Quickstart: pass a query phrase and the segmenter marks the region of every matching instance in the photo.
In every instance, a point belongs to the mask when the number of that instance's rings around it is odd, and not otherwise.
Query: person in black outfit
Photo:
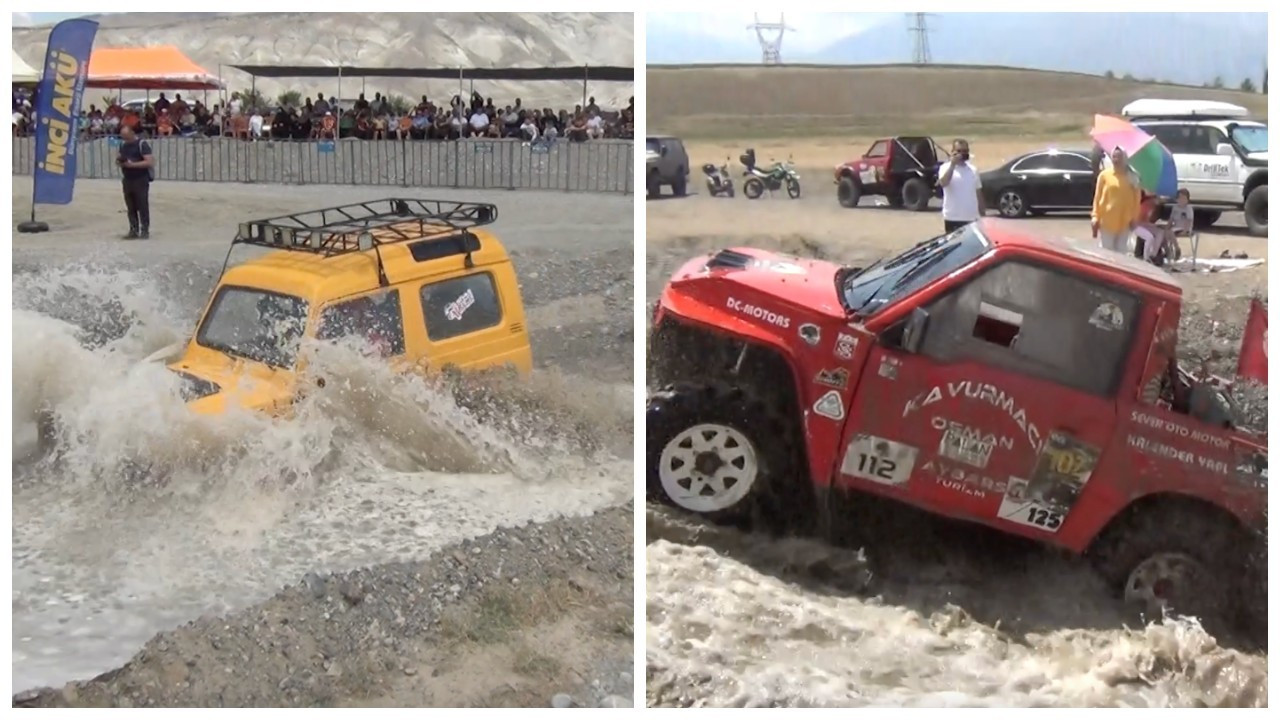
[[[149,189],[153,164],[152,150],[147,142],[138,138],[134,128],[127,125],[121,128],[120,134],[122,141],[117,161],[122,170],[123,180],[123,190],[130,228],[124,239],[148,238],[150,221],[149,208]]]

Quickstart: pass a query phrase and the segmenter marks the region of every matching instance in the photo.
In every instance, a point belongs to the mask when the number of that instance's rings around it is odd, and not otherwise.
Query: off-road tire
[[[722,510],[697,514],[717,522],[736,524],[782,532],[811,517],[812,491],[808,481],[800,479],[796,451],[798,441],[794,423],[787,418],[783,410],[754,397],[744,390],[713,382],[683,382],[667,386],[651,395],[646,408],[647,457],[646,472],[647,494],[650,499],[680,508],[666,493],[659,473],[662,454],[669,443],[689,427],[706,423],[728,426],[745,435],[755,452],[758,472],[748,493],[735,504]]]
[[[661,183],[659,175],[656,170],[648,174],[647,181],[647,196],[650,198],[655,198],[661,195]]]
[[[1256,236],[1267,236],[1267,218],[1268,206],[1267,185],[1260,185],[1252,190],[1246,198],[1244,205],[1244,212],[1246,221],[1250,234]]]
[[[685,169],[682,167],[677,169],[676,179],[672,183],[673,194],[677,197],[682,197],[686,195],[687,189],[687,179]]]
[[[845,208],[853,208],[858,206],[861,196],[861,185],[851,177],[846,176],[841,179],[837,187],[837,199],[840,205]]]
[[[911,177],[902,186],[902,194],[904,205],[908,210],[919,212],[928,211],[931,193],[928,183],[918,177]]]
[[[1120,525],[1109,528],[1089,552],[1091,562],[1110,588],[1122,599],[1131,574],[1143,561],[1160,554],[1177,554],[1186,556],[1197,562],[1203,572],[1195,586],[1182,595],[1195,597],[1191,607],[1178,607],[1176,603],[1170,603],[1170,612],[1196,615],[1208,632],[1216,634],[1238,628],[1241,615],[1240,591],[1244,588],[1249,565],[1241,556],[1243,532],[1204,508],[1180,505],[1160,505],[1138,510],[1120,521]],[[1143,608],[1133,608],[1145,622],[1158,622],[1161,618],[1145,616]]]
[[[891,189],[885,197],[890,208],[901,209],[904,207],[904,200],[900,189],[895,190]]]
[[[1013,219],[1025,217],[1030,209],[1021,193],[1012,188],[1006,188],[1001,190],[997,196],[997,210],[1001,217]]]
[[[796,179],[788,179],[786,182],[786,187],[788,194],[791,199],[799,199],[801,196],[801,187],[800,182]]]
[[[743,193],[749,199],[753,200],[761,198],[764,194],[765,188],[763,181],[755,177],[748,177],[743,184]]]

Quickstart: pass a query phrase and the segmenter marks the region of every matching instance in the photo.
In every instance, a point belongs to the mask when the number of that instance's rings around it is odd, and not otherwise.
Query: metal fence
[[[634,190],[633,140],[558,141],[550,145],[532,145],[516,140],[420,141],[416,140],[252,141],[217,138],[163,138],[151,140],[157,180],[258,183],[375,185],[480,189],[528,189],[631,194]],[[78,178],[108,179],[121,177],[115,163],[119,142],[117,138],[100,138],[78,143]],[[31,175],[34,157],[34,138],[14,138],[13,174]]]

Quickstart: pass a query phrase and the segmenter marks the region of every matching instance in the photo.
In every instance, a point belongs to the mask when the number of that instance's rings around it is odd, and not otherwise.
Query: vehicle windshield
[[[846,309],[865,317],[870,316],[939,278],[959,269],[985,254],[991,246],[973,223],[949,233],[926,240],[892,258],[879,260],[860,271],[840,275],[840,296]]]
[[[219,290],[197,334],[197,343],[204,347],[280,368],[292,367],[307,322],[308,304],[301,298],[268,291],[242,287],[226,286]]]
[[[1259,153],[1268,151],[1268,128],[1264,126],[1246,126],[1244,127],[1236,127],[1231,134],[1232,139],[1248,153]]]

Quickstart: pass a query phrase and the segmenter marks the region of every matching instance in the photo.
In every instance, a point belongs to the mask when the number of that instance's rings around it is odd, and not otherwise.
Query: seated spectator
[[[403,141],[411,137],[413,126],[413,118],[410,114],[406,114],[398,118],[396,125],[396,138]]]
[[[420,106],[418,110],[412,118],[412,127],[409,135],[414,139],[422,140],[427,138],[433,124],[433,118],[426,108]]]
[[[598,110],[592,110],[589,117],[586,121],[587,136],[591,139],[602,139],[605,134],[604,120],[600,115]]]
[[[484,112],[483,108],[475,108],[472,113],[469,120],[470,131],[469,135],[473,137],[485,135],[490,124],[489,116]]]
[[[573,119],[571,124],[566,134],[567,139],[573,142],[582,142],[588,139],[587,119],[580,111]]]
[[[320,122],[315,126],[319,134],[318,136],[324,139],[333,140],[338,137],[338,123],[332,112],[326,111],[322,117]]]
[[[174,132],[174,128],[172,120],[169,115],[168,109],[164,109],[159,112],[157,119],[157,130],[158,136],[163,137],[171,136]]]
[[[539,138],[540,132],[532,114],[529,114],[524,120],[519,129],[520,135],[524,141],[529,142],[535,141]]]
[[[262,137],[265,120],[258,108],[254,108],[249,118],[249,135],[252,140],[257,140]]]
[[[377,140],[386,140],[389,122],[388,116],[381,111],[371,119],[372,139]],[[385,105],[380,96],[376,96],[375,101],[377,107],[381,108]]]
[[[354,110],[348,110],[342,113],[339,123],[339,138],[348,138],[354,135],[356,128],[356,116]]]

